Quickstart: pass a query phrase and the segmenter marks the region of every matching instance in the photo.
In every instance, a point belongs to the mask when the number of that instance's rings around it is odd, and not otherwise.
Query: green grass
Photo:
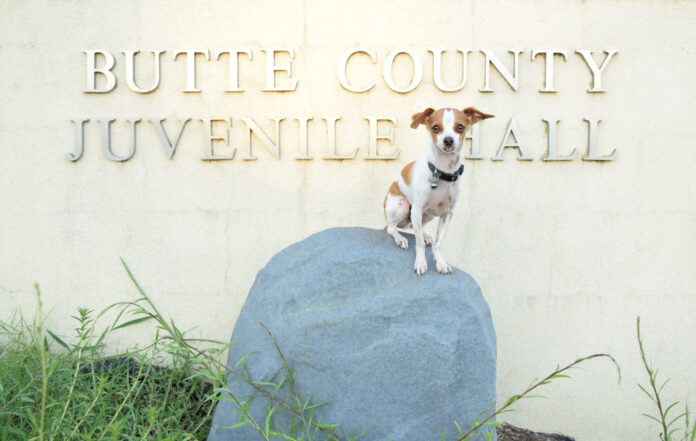
[[[165,344],[154,344],[145,350],[123,354],[117,357],[105,357],[103,353],[103,339],[94,336],[94,312],[81,308],[75,318],[76,336],[67,342],[45,331],[41,314],[29,322],[17,313],[10,321],[0,322],[0,440],[170,440],[205,439],[209,429],[214,402],[210,385],[191,375],[192,361],[184,354],[171,352]],[[169,355],[170,368],[159,368],[151,363],[165,355]]]

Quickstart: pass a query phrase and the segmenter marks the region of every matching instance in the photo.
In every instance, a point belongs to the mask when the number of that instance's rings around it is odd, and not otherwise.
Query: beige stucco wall
[[[383,227],[382,201],[385,190],[403,165],[423,154],[428,141],[425,131],[409,129],[410,115],[429,106],[474,106],[497,117],[481,124],[480,147],[484,160],[466,161],[465,188],[443,248],[451,263],[476,277],[491,306],[498,336],[498,396],[502,400],[560,364],[593,352],[610,352],[622,366],[624,378],[618,386],[612,365],[597,360],[574,372],[574,379],[546,388],[546,399],[524,402],[503,420],[534,429],[567,433],[582,441],[657,440],[657,430],[641,413],[653,410],[634,383],[644,381],[634,336],[636,315],[642,315],[646,343],[664,378],[674,377],[666,392],[670,400],[689,400],[696,409],[696,299],[696,180],[694,54],[696,3],[673,1],[597,1],[351,2],[310,0],[303,2],[96,2],[50,1],[4,2],[0,8],[0,315],[6,317],[16,306],[34,311],[33,282],[39,282],[52,313],[47,326],[68,337],[74,325],[67,318],[79,305],[95,309],[137,296],[118,260],[123,257],[162,310],[185,328],[197,326],[202,337],[227,340],[256,273],[278,250],[312,233],[333,226]],[[240,55],[239,76],[244,93],[227,93],[227,55],[218,61],[197,60],[197,93],[185,93],[186,60],[171,58],[178,49],[252,49],[253,61]],[[424,64],[423,82],[412,92],[398,95],[382,80],[382,64],[392,50],[411,49]],[[107,94],[85,94],[85,50],[106,50],[116,57],[117,89]],[[207,135],[199,118],[232,117],[230,136],[236,157],[229,161],[202,162]],[[394,147],[380,140],[381,153],[401,149],[397,161],[367,160],[368,116],[396,118]],[[283,71],[275,74],[280,87],[299,81],[294,92],[265,92],[265,57],[261,47],[294,48],[291,79]],[[433,85],[432,47],[447,49],[445,81],[452,86],[460,79],[455,49],[470,49],[467,84],[460,92],[443,93]],[[150,94],[136,94],[126,86],[123,50],[139,49],[137,79],[142,88],[153,81],[151,50],[164,49],[160,87]],[[128,118],[140,118],[136,155],[125,163],[110,162],[101,151],[98,118],[116,118],[112,132],[115,153],[126,154],[129,144]],[[246,145],[244,118],[252,118],[274,139],[273,117],[283,117],[279,161],[254,138],[255,161],[244,161]],[[496,71],[491,72],[492,93],[482,93],[485,63],[481,48],[493,51],[510,69],[513,49],[520,49],[518,92],[514,92]],[[351,59],[347,75],[358,86],[376,83],[368,93],[351,93],[339,86],[335,64],[346,51],[358,47],[376,51],[376,65],[364,54]],[[516,161],[517,150],[506,149],[503,161],[492,161],[510,118],[515,118],[533,161]],[[577,147],[579,158],[568,162],[542,162],[547,140],[543,119],[560,119],[558,135],[562,155]],[[601,76],[606,93],[588,93],[592,76],[577,50],[593,50],[599,63],[608,49],[618,51]],[[149,118],[168,118],[165,124],[172,139],[181,118],[191,117],[172,160],[167,158]],[[555,58],[555,93],[542,93],[545,66],[541,55],[531,62],[531,50],[565,49],[568,61]],[[616,149],[616,160],[606,162],[581,161],[587,150],[587,124],[582,118],[600,118],[598,145],[602,156]],[[336,137],[339,153],[359,148],[356,160],[321,160],[327,149],[325,117],[340,116]],[[75,142],[72,118],[87,118],[84,155],[77,163],[65,159]],[[298,117],[309,117],[309,161],[298,161]],[[408,59],[401,55],[394,64],[395,81],[403,86],[411,79]],[[122,347],[145,340],[145,328],[123,335]],[[216,142],[220,155],[232,149]],[[379,133],[386,133],[392,125],[382,122]],[[279,54],[279,66],[290,58]]]

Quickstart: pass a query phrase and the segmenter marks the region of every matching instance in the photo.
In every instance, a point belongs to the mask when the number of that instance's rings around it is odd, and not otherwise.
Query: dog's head
[[[412,119],[411,128],[416,128],[421,124],[426,125],[432,137],[434,146],[445,153],[452,153],[457,152],[461,149],[464,139],[466,133],[472,125],[484,119],[493,117],[493,115],[486,114],[472,107],[468,107],[463,110],[459,110],[451,108],[443,108],[436,110],[432,108],[427,108],[422,112],[412,115]]]

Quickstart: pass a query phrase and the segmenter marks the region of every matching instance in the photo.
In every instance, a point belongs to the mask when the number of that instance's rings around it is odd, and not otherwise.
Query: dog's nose
[[[450,147],[453,145],[454,141],[455,140],[451,137],[445,137],[443,140],[444,145],[448,147]]]

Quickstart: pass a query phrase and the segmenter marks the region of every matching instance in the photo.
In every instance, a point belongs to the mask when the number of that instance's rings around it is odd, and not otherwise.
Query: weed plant
[[[654,368],[648,361],[644,348],[640,330],[640,316],[637,319],[637,339],[639,346],[640,356],[649,378],[649,386],[645,387],[639,384],[638,386],[652,402],[655,406],[657,411],[657,416],[649,414],[642,414],[657,423],[660,427],[659,439],[662,441],[693,441],[696,437],[696,422],[691,425],[688,405],[685,404],[683,411],[675,416],[669,412],[675,410],[679,402],[677,401],[667,405],[661,393],[670,380],[669,378],[658,387],[658,369]],[[683,429],[677,426],[681,419],[684,424]]]
[[[38,316],[28,321],[19,314],[0,324],[0,441],[29,440],[179,440],[206,439],[214,403],[209,400],[211,387],[190,375],[193,361],[182,352],[174,352],[160,339],[147,348],[115,357],[104,357],[102,344],[112,331],[129,324],[116,322],[99,335],[95,334],[96,319],[104,313],[95,315],[93,311],[81,308],[73,318],[76,325],[74,338],[69,344],[44,328],[45,322],[39,305]],[[168,354],[172,368],[164,369],[152,364]]]

